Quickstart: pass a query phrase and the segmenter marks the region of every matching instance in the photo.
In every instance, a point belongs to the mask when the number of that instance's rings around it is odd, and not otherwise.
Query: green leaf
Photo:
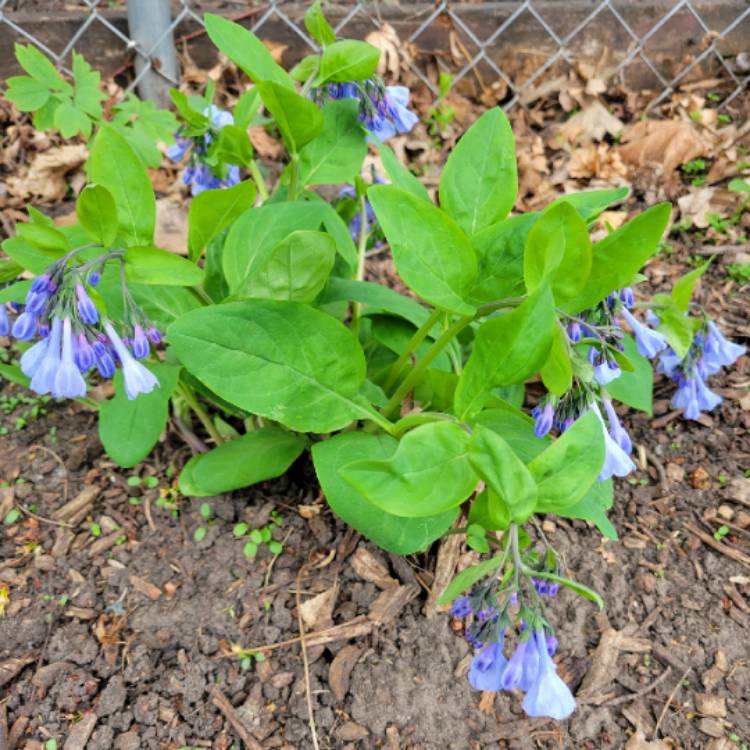
[[[511,217],[477,232],[472,238],[471,242],[477,256],[478,267],[477,282],[471,293],[472,299],[480,303],[521,295],[525,292],[523,275],[524,249],[530,230],[540,215],[537,211]]]
[[[666,338],[671,348],[682,358],[686,356],[692,344],[696,327],[699,323],[698,319],[689,317],[676,303],[672,297],[665,294],[660,293],[653,296],[653,301],[658,307],[659,325],[658,329]]]
[[[153,285],[129,284],[130,291],[135,300],[143,310],[158,326],[165,328],[175,320],[191,310],[201,307],[203,303],[196,293],[191,289],[185,287]],[[111,310],[109,300],[106,305]]]
[[[245,91],[239,98],[234,108],[234,125],[245,130],[250,126],[257,113],[261,103],[259,93],[256,88],[252,88]]]
[[[312,38],[323,46],[331,44],[336,41],[336,34],[328,22],[322,10],[320,0],[316,0],[308,9],[304,16],[304,20],[305,26]]]
[[[252,207],[256,194],[255,185],[250,181],[245,181],[226,189],[207,190],[194,197],[190,204],[188,215],[188,244],[190,260],[196,261],[210,241],[225,229],[247,209]]]
[[[663,203],[652,207],[611,233],[593,246],[591,270],[585,289],[575,299],[569,300],[561,305],[566,312],[574,313],[592,307],[615,289],[627,286],[634,276],[657,249],[671,214],[671,204]]]
[[[203,271],[185,258],[153,246],[128,247],[124,254],[126,278],[130,282],[148,284],[184,286],[192,286],[200,284],[203,279]]]
[[[469,444],[469,458],[472,466],[477,473],[510,511],[512,521],[523,524],[534,510],[537,499],[537,487],[534,479],[524,464],[516,455],[508,443],[495,432],[485,427],[478,426],[475,431]]]
[[[459,226],[444,212],[435,206],[393,186],[376,185],[369,188],[367,195],[390,245],[396,267],[403,281],[419,296],[437,306],[458,314],[472,314],[476,309],[465,300],[476,279],[476,257],[468,239]]]
[[[53,254],[53,257],[58,257],[71,249],[70,244],[63,233],[54,227],[44,224],[28,222],[29,223],[19,223],[16,227],[17,236],[32,244],[40,251]]]
[[[92,68],[82,56],[73,51],[73,70],[75,87],[74,102],[77,109],[97,120],[102,117],[102,109],[101,102],[107,98],[105,94],[99,90],[100,78],[100,73]]]
[[[595,603],[600,610],[604,608],[604,602],[600,595],[588,587],[573,580],[551,573],[544,571],[535,571],[533,576],[553,581],[570,589],[579,595]]]
[[[695,285],[709,267],[712,260],[709,260],[700,266],[684,275],[674,284],[671,295],[677,307],[685,313],[687,313]]]
[[[312,54],[304,57],[289,71],[290,76],[295,80],[302,83],[306,82],[310,77],[316,74],[320,63],[320,54]]]
[[[279,203],[268,203],[260,207],[247,210],[237,218],[229,231],[223,250],[222,262],[225,276],[231,293],[241,297],[251,283],[254,275],[267,254],[282,240],[296,230],[318,230],[325,217],[327,208],[333,210],[325,203],[294,201]]]
[[[184,495],[204,497],[240,489],[282,475],[300,455],[306,446],[306,439],[275,426],[268,426],[253,431],[221,445],[206,453],[193,456],[183,468],[179,476],[180,490]]]
[[[479,411],[492,388],[522,382],[540,369],[547,357],[551,346],[556,316],[550,288],[545,285],[536,290],[526,301],[512,311],[498,315],[486,321],[477,329],[472,353],[460,378],[456,393],[456,412],[462,420]]]
[[[360,432],[340,433],[332,438],[315,444],[311,450],[316,473],[327,501],[333,510],[342,520],[387,551],[402,555],[410,554],[426,548],[432,542],[441,536],[451,525],[459,512],[456,508],[438,515],[419,518],[405,518],[393,515],[372,504],[352,486],[341,478],[338,471],[342,466],[358,459],[385,459],[392,456],[398,444],[396,440],[386,435]]]
[[[336,252],[335,244],[330,235],[315,231],[298,230],[290,234],[273,248],[256,267],[252,277],[244,288],[244,293],[248,296],[253,297],[304,302],[312,302],[323,289],[333,268]]]
[[[478,525],[487,531],[507,529],[511,521],[510,510],[497,494],[487,487],[473,501],[469,510],[468,521],[470,525]]]
[[[147,245],[153,241],[156,212],[156,205],[153,189],[146,169],[136,153],[126,140],[109,125],[103,124],[97,134],[92,146],[86,168],[89,180],[106,188],[114,198],[117,207],[120,229],[127,245]]]
[[[513,133],[507,117],[500,108],[494,107],[487,111],[466,131],[452,151],[442,171],[439,189],[440,204],[450,214],[469,236],[503,219],[514,205],[518,188],[518,183]]]
[[[412,518],[435,515],[459,506],[473,491],[477,482],[477,477],[470,464],[467,452],[469,437],[457,424],[450,422],[435,422],[422,425],[407,433],[401,440],[393,456],[387,459],[355,461],[344,466],[339,471],[340,475],[373,504],[394,515]]]
[[[42,274],[53,262],[61,257],[65,251],[57,250],[52,251],[39,249],[28,241],[19,236],[15,236],[4,240],[1,245],[4,252],[14,261],[23,268],[37,275]],[[23,225],[18,223],[16,229],[17,233]]]
[[[530,230],[524,252],[524,277],[527,289],[530,293],[544,283],[550,283],[557,304],[573,299],[581,293],[585,287],[592,266],[592,249],[585,222],[569,203],[563,202],[546,210]]]
[[[276,63],[271,53],[257,36],[240,25],[218,15],[207,13],[203,16],[205,27],[211,41],[248,75],[254,81],[272,81],[292,90],[294,85],[293,81],[283,68]]]
[[[652,417],[653,411],[652,395],[653,391],[653,369],[649,360],[640,354],[634,341],[631,337],[627,336],[624,340],[625,354],[633,366],[633,371],[623,371],[619,377],[607,384],[606,390],[611,397],[623,403],[640,410]]]
[[[8,78],[6,82],[8,87],[4,95],[6,99],[14,103],[19,110],[25,112],[32,112],[38,110],[44,106],[50,98],[51,94],[48,86],[30,77],[24,76],[14,76]]]
[[[618,539],[617,531],[607,517],[605,511],[611,508],[614,499],[613,490],[613,483],[611,479],[604,481],[596,481],[582,499],[572,507],[567,508],[559,514],[563,517],[585,520],[594,524],[603,536],[614,541]]]
[[[320,110],[313,102],[278,83],[271,81],[262,81],[255,84],[265,106],[273,116],[280,130],[286,146],[291,153],[296,153],[306,144],[313,140],[323,129],[323,116]]]
[[[253,147],[246,130],[236,125],[225,125],[219,132],[218,136],[211,146],[208,154],[211,159],[223,164],[227,163],[247,167],[253,159]]]
[[[121,467],[131,467],[144,459],[151,451],[167,424],[169,400],[176,386],[180,367],[170,364],[148,362],[147,367],[159,380],[160,385],[149,394],[140,394],[135,400],[129,400],[125,392],[122,372],[119,368],[114,377],[115,397],[100,403],[99,412],[99,436],[109,457]]]
[[[167,336],[180,360],[191,373],[220,397],[245,410],[278,421],[299,432],[328,432],[345,426],[368,413],[356,399],[365,378],[365,359],[358,342],[345,326],[327,315],[300,303],[269,300],[247,300],[192,311],[171,325]]]
[[[380,50],[366,42],[351,39],[332,43],[325,48],[321,56],[319,73],[315,81],[315,86],[321,86],[326,83],[339,82],[360,81],[370,78],[375,74],[380,57]]]
[[[10,258],[0,258],[0,285],[3,285],[15,280],[21,273],[24,270],[23,267],[16,263]]]
[[[430,201],[429,193],[426,188],[412,172],[407,167],[402,164],[391,149],[383,143],[377,142],[377,145],[383,166],[392,184],[422,200]]]
[[[203,114],[202,107],[200,111],[196,110],[191,103],[191,99],[183,93],[176,89],[170,89],[170,97],[186,127],[184,134],[189,137],[201,135],[208,130],[210,122],[208,116]]]
[[[567,335],[559,323],[554,328],[552,344],[549,354],[540,371],[541,378],[546,388],[557,396],[561,397],[571,388],[573,373]]]
[[[15,43],[15,55],[18,62],[25,71],[35,80],[52,90],[68,94],[73,94],[72,87],[61,75],[49,59],[32,44],[24,45]]]
[[[86,139],[90,136],[92,129],[92,123],[88,116],[71,102],[67,100],[61,103],[54,113],[54,124],[64,138],[70,138],[79,133],[81,133]]]
[[[506,404],[496,408],[488,409],[479,414],[474,421],[474,425],[482,425],[496,432],[505,440],[524,463],[528,463],[551,444],[551,439],[547,437],[540,439],[534,433],[534,420],[519,409]]]
[[[488,576],[499,567],[502,559],[501,554],[494,557],[467,568],[462,571],[455,577],[437,601],[438,605],[442,606],[450,604],[460,594],[469,589],[478,581]]]
[[[89,185],[81,191],[76,206],[76,212],[78,220],[91,239],[108,248],[114,243],[118,229],[117,208],[112,194],[105,188],[99,185]]]
[[[538,503],[535,511],[546,513],[558,513],[575,504],[584,497],[586,493],[596,480],[605,460],[603,428],[598,416],[590,411],[575,421],[573,425],[541,453],[528,463],[528,468],[538,485]]]
[[[352,181],[360,172],[367,150],[365,135],[358,118],[358,103],[351,99],[344,99],[326,104],[323,109],[323,128],[321,133],[307,144],[300,152],[300,183],[307,185],[329,184]]]
[[[0,377],[24,388],[28,388],[30,384],[30,379],[21,370],[19,366],[0,362]]]
[[[566,202],[573,206],[587,223],[594,221],[604,209],[613,204],[618,203],[625,199],[630,191],[628,187],[615,188],[576,192],[561,196],[551,203],[548,208],[555,206],[562,202]]]

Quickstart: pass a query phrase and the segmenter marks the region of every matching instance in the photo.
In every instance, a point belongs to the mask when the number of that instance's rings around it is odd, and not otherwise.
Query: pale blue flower
[[[533,635],[534,646],[539,660],[539,664],[537,676],[529,688],[523,703],[523,709],[529,717],[548,717],[558,720],[563,720],[569,717],[574,710],[576,705],[575,700],[570,690],[563,680],[557,675],[556,666],[548,653],[546,641],[543,631],[536,631]]]
[[[498,691],[502,689],[501,681],[503,673],[507,665],[507,661],[503,653],[503,638],[498,642],[489,644],[473,657],[468,675],[469,682],[475,689],[485,691]]]
[[[63,322],[63,333],[62,356],[59,367],[55,376],[52,395],[58,398],[67,398],[82,397],[86,395],[86,384],[76,363],[74,356],[72,337],[71,322],[69,318],[65,318]]]
[[[122,365],[125,388],[128,399],[133,400],[141,393],[150,393],[155,387],[159,386],[159,381],[148,369],[133,357],[110,323],[106,323],[104,329]],[[103,359],[99,358],[100,365]]]

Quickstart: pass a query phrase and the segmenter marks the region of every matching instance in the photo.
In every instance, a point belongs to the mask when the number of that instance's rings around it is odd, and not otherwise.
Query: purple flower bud
[[[43,274],[35,278],[31,286],[31,291],[35,293],[43,293],[53,291],[50,288],[50,278],[48,274]]]
[[[146,330],[146,335],[151,343],[155,345],[159,345],[163,341],[163,337],[161,332],[155,327],[151,326]]]
[[[634,296],[633,291],[631,287],[624,287],[620,292],[620,299],[625,307],[629,308],[633,306],[634,302]]]
[[[40,337],[44,338],[48,336],[50,332],[50,326],[46,323],[39,323],[37,332]]]
[[[76,287],[76,293],[78,300],[78,310],[83,322],[89,325],[97,324],[99,317],[98,311],[82,285],[78,284]]]
[[[580,341],[583,335],[582,327],[577,321],[573,321],[567,325],[567,334],[570,341],[574,343]]]
[[[48,298],[46,291],[39,292],[29,291],[26,297],[25,303],[27,312],[37,316],[43,309]]]
[[[8,336],[10,332],[11,328],[10,318],[9,318],[5,304],[0,303],[0,336]]]
[[[36,316],[28,312],[24,312],[15,321],[12,328],[12,334],[16,339],[27,341],[32,339],[37,329],[37,320]]]
[[[469,598],[465,596],[461,596],[454,601],[450,611],[453,616],[462,619],[472,614],[473,610]]]
[[[147,357],[150,350],[148,338],[140,325],[136,325],[134,329],[134,334],[132,342],[132,350],[135,357],[140,359]]]
[[[96,361],[97,368],[101,376],[106,379],[113,377],[116,370],[115,362],[109,352],[105,351],[101,356],[97,356],[97,363]]]
[[[537,438],[540,438],[548,434],[552,427],[554,416],[554,409],[551,403],[547,402],[536,417],[534,428],[534,432]]]
[[[85,335],[81,333],[77,335],[74,341],[75,355],[75,360],[78,367],[81,372],[86,372],[96,363],[96,356],[93,348],[89,343]]]
[[[101,279],[101,275],[99,271],[94,271],[89,275],[88,280],[88,284],[92,287],[97,286]]]

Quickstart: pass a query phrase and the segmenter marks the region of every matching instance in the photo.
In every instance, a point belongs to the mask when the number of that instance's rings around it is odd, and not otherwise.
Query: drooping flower
[[[709,321],[707,325],[707,334],[705,340],[703,361],[707,374],[713,374],[718,371],[720,367],[728,366],[734,364],[738,358],[745,353],[745,347],[734,343],[725,338],[716,325],[714,321]]]
[[[551,401],[547,401],[543,406],[537,406],[531,413],[535,420],[534,431],[536,437],[540,438],[549,433],[552,427],[555,413],[554,405]]]
[[[41,362],[44,357],[49,344],[49,338],[46,337],[41,339],[24,352],[20,359],[20,366],[23,373],[30,378],[34,375]]]
[[[501,685],[504,690],[512,690],[520,685],[524,669],[524,660],[529,644],[529,640],[521,640],[517,645],[503,672],[501,680]]]
[[[711,411],[722,402],[722,398],[708,388],[697,371],[688,377],[682,379],[671,401],[672,408],[683,409],[683,414],[686,419],[697,420],[703,411]]]
[[[667,342],[665,337],[660,333],[644,325],[634,317],[626,307],[622,307],[621,313],[635,335],[637,348],[641,355],[650,359],[654,358],[662,351],[667,348]]]
[[[564,720],[572,713],[576,705],[575,700],[570,690],[563,680],[557,675],[556,667],[548,652],[546,639],[543,631],[538,630],[533,633],[532,639],[539,662],[537,674],[533,682],[530,686],[523,702],[523,708],[526,714],[531,717],[548,717],[558,720]]]
[[[636,467],[633,461],[623,449],[611,436],[607,430],[604,421],[597,405],[593,403],[590,408],[598,417],[602,427],[605,445],[605,458],[603,467],[598,477],[599,481],[603,481],[614,476],[623,477],[633,471]]]
[[[603,397],[602,402],[606,411],[610,427],[609,433],[613,440],[629,455],[632,451],[632,441],[629,435],[621,423],[615,410],[611,400]]]
[[[24,311],[16,319],[12,327],[12,335],[19,340],[27,341],[33,338],[37,330],[37,317],[31,313]]]
[[[128,399],[133,400],[141,393],[150,393],[154,388],[159,386],[159,381],[148,369],[134,358],[110,323],[106,323],[104,329],[122,365],[125,388]]]
[[[33,373],[27,373],[31,378],[30,389],[41,395],[53,392],[55,384],[55,378],[61,361],[61,350],[62,320],[56,316],[52,322],[51,329],[43,356],[36,362],[37,366]]]
[[[93,325],[97,323],[99,319],[98,311],[82,284],[76,284],[76,294],[78,301],[78,309],[82,322],[88,325]]]
[[[65,318],[63,322],[63,334],[62,355],[59,368],[55,376],[53,388],[51,389],[52,395],[58,398],[66,398],[83,397],[86,393],[86,384],[76,363],[74,357],[71,323],[70,318]]]
[[[0,303],[0,336],[8,336],[10,332],[11,328],[10,320],[5,304]]]
[[[507,665],[507,661],[503,653],[503,637],[500,641],[491,643],[485,646],[473,657],[468,675],[469,682],[475,689],[485,691],[498,691],[502,688],[501,681],[503,673]]]

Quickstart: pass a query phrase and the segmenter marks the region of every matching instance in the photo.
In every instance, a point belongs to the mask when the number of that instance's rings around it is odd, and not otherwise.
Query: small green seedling
[[[212,506],[209,503],[205,502],[200,505],[199,512],[204,521],[208,524],[213,514]],[[193,536],[195,541],[198,542],[202,541],[205,537],[208,529],[207,525],[200,525],[195,530]]]
[[[714,532],[713,536],[716,541],[720,541],[722,539],[730,532],[730,528],[726,525],[722,525]]]
[[[244,648],[236,644],[232,644],[231,648],[232,652],[240,662],[240,667],[245,671],[249,670],[253,665],[253,663],[257,663],[265,661],[265,657],[262,653]]]
[[[244,555],[251,559],[255,558],[261,545],[265,544],[271,554],[275,556],[280,555],[283,551],[283,544],[272,537],[272,533],[274,529],[281,526],[282,522],[282,518],[278,512],[274,511],[271,514],[271,519],[266,527],[251,529],[248,523],[242,522],[236,524],[233,530],[233,535],[238,539],[245,539],[243,550]]]

